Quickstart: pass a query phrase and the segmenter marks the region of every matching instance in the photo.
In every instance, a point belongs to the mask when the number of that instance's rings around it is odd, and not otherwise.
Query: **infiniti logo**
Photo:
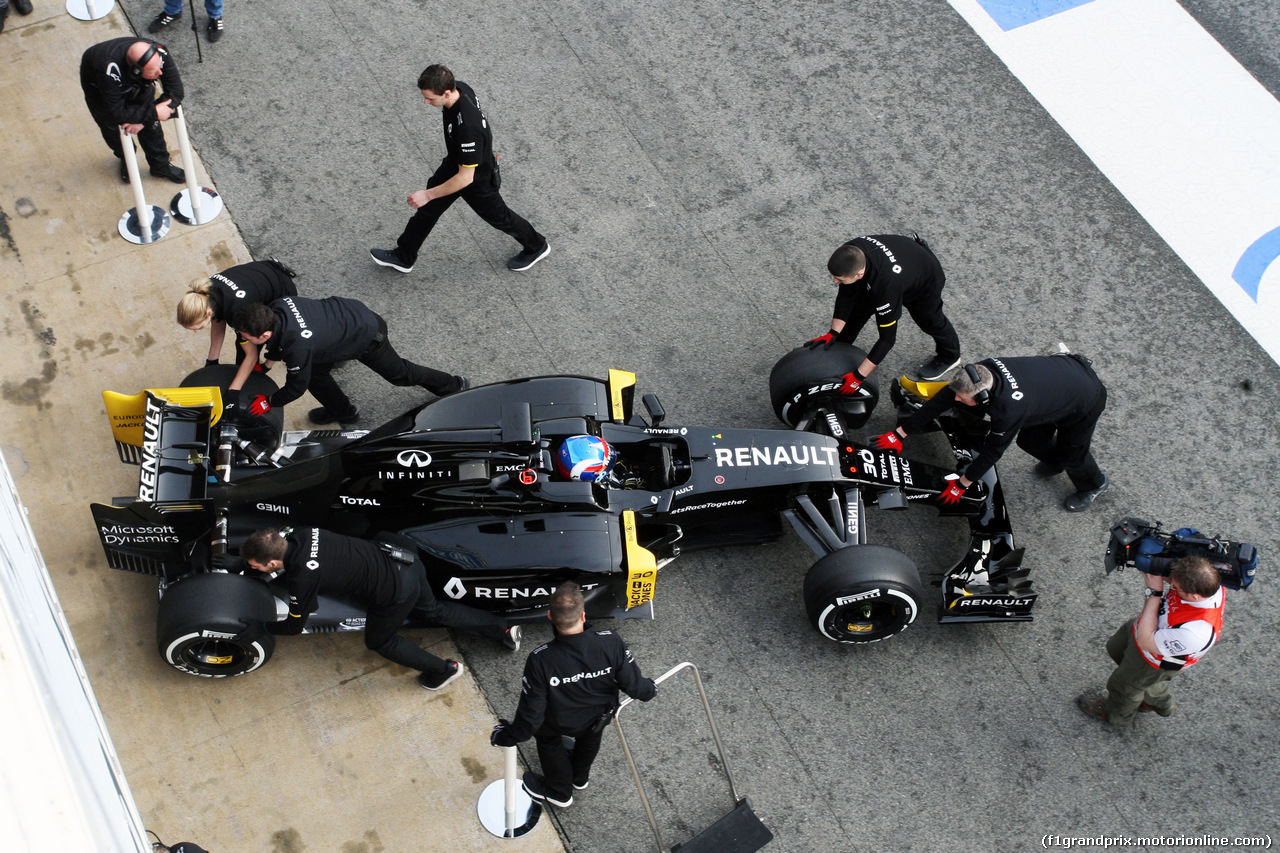
[[[431,454],[425,451],[419,450],[406,450],[399,453],[396,458],[399,465],[411,468],[424,468],[430,466],[432,459]]]

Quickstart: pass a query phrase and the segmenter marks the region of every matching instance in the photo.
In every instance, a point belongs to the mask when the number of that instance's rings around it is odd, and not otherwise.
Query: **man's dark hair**
[[[456,88],[456,83],[453,73],[446,66],[435,64],[427,67],[420,75],[417,82],[418,89],[432,92],[438,95],[443,95],[448,91]]]
[[[262,303],[253,303],[238,310],[233,317],[231,325],[236,331],[251,337],[259,337],[264,333],[273,329],[275,322],[275,314],[268,306]]]
[[[251,561],[264,565],[273,560],[283,560],[287,550],[288,544],[277,529],[270,528],[253,531],[240,547],[240,557],[246,561]]]
[[[584,611],[584,601],[581,588],[576,582],[568,581],[559,585],[554,592],[550,607],[550,615],[552,623],[557,629],[566,630],[572,629],[580,622],[581,616]]]
[[[1182,593],[1206,597],[1211,596],[1218,592],[1221,584],[1221,575],[1205,557],[1187,556],[1176,560],[1172,565],[1170,571],[1170,580],[1176,582]]]
[[[858,247],[846,244],[837,249],[828,260],[828,272],[835,277],[847,277],[857,275],[866,269],[866,256]]]

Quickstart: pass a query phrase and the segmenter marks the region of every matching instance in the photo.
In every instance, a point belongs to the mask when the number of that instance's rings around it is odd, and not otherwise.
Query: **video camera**
[[[1205,557],[1220,573],[1222,585],[1235,590],[1247,589],[1254,579],[1257,566],[1257,548],[1252,544],[1205,536],[1194,528],[1184,527],[1168,533],[1161,531],[1161,524],[1127,516],[1112,527],[1104,564],[1107,573],[1131,565],[1145,573],[1168,577],[1173,562],[1184,556]]]

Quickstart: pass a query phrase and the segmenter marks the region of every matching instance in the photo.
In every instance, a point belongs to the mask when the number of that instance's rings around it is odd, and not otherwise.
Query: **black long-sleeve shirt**
[[[879,365],[894,345],[904,305],[940,286],[943,276],[940,264],[930,251],[910,237],[895,235],[871,235],[853,238],[845,244],[855,246],[865,254],[867,264],[863,276],[850,284],[840,285],[832,317],[847,322],[856,305],[869,304],[873,310],[879,337],[868,353],[868,360]],[[840,341],[851,342],[856,328],[838,336]]]
[[[1079,423],[1089,416],[1104,391],[1104,386],[1089,368],[1070,356],[991,358],[978,362],[992,371],[994,381],[987,410],[991,420],[990,431],[978,455],[963,473],[972,482],[981,478],[1000,458],[1021,428],[1049,424],[1063,426]],[[947,386],[902,423],[902,428],[909,434],[922,428],[935,418],[956,404],[955,393]]]
[[[514,721],[501,733],[499,745],[514,745],[541,731],[573,736],[587,730],[603,713],[617,706],[619,689],[640,701],[649,701],[656,693],[655,682],[643,676],[630,651],[620,636],[610,630],[594,631],[588,626],[582,633],[557,634],[553,640],[535,649],[527,659],[522,680],[522,691]]]
[[[282,635],[298,634],[303,630],[309,617],[317,608],[319,595],[349,595],[371,604],[380,604],[393,602],[399,592],[399,575],[385,553],[376,544],[316,528],[299,528],[286,537],[288,546],[284,560],[284,580],[290,595],[290,611],[286,620],[266,625],[269,632]]]
[[[236,265],[209,276],[212,283],[209,294],[209,299],[215,321],[230,323],[240,308],[257,303],[269,304],[284,297],[297,295],[297,290],[292,278],[279,263],[271,261],[255,261],[248,263]]]
[[[265,344],[265,359],[287,363],[287,375],[284,387],[270,396],[269,403],[274,409],[283,406],[299,398],[309,387],[313,365],[357,359],[366,352],[379,332],[380,324],[378,315],[358,300],[342,297],[330,297],[318,300],[292,296],[277,300],[269,305],[276,317],[271,336]]]
[[[165,61],[159,78],[164,90],[164,97],[170,99],[175,110],[183,102],[184,87],[175,61],[162,46],[152,40],[130,36],[108,40],[89,47],[82,55],[81,80],[87,98],[116,124],[147,124],[157,120],[154,82],[131,74],[127,56],[129,48],[139,41],[157,45]]]

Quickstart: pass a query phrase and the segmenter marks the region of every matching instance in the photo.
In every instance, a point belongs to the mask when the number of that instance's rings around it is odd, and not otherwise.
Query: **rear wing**
[[[208,427],[215,425],[220,419],[223,408],[220,389],[213,387],[147,389],[131,396],[109,391],[101,392],[121,461],[130,464],[141,464],[149,431],[154,439],[159,425],[152,422],[149,430],[148,403],[154,399],[151,420],[161,417],[158,407],[164,404],[177,408],[208,408],[210,417]]]

